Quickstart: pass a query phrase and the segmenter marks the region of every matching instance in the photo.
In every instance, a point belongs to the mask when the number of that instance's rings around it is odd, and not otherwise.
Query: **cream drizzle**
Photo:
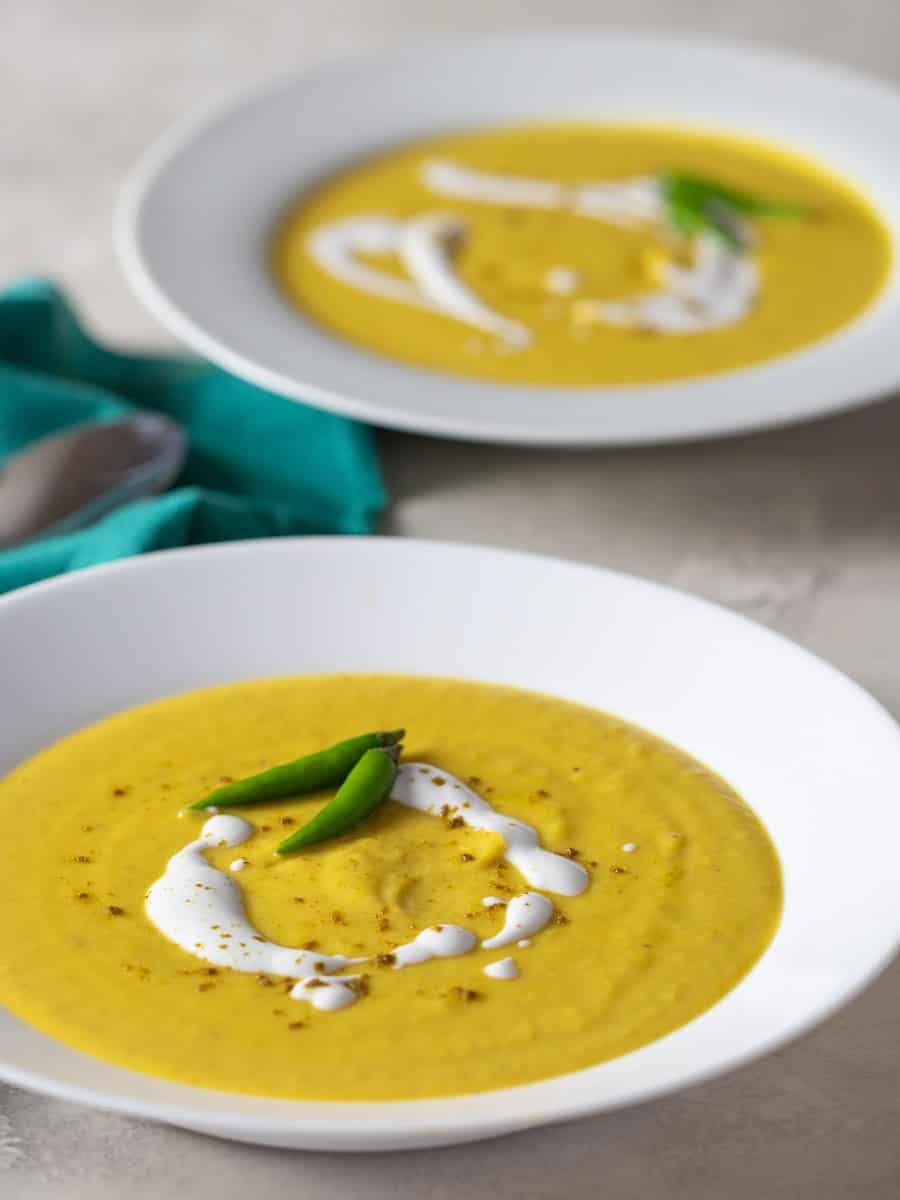
[[[540,893],[531,892],[512,898],[506,908],[504,924],[500,932],[490,938],[483,940],[481,944],[483,949],[499,949],[528,938],[543,929],[550,921],[554,912],[554,904]]]
[[[162,877],[151,885],[144,905],[149,918],[164,936],[195,957],[212,964],[243,972],[279,975],[304,981],[317,980],[317,984],[305,991],[298,984],[291,993],[294,998],[308,1000],[315,1008],[330,1009],[354,1001],[353,976],[330,981],[329,974],[365,960],[325,954],[279,945],[262,936],[246,917],[241,891],[236,882],[206,861],[205,852],[218,847],[242,845],[255,831],[252,823],[232,815],[216,815],[205,822],[199,837],[172,856]]]
[[[432,158],[424,162],[421,171],[421,178],[426,187],[437,194],[453,198],[507,207],[520,207],[553,210],[564,206],[568,190],[557,182],[501,173],[495,173],[469,168],[446,159]]]
[[[393,950],[395,969],[416,965],[437,957],[451,957],[464,954],[473,948],[477,942],[475,935],[465,928],[453,925],[436,925],[423,930],[412,941]]]
[[[719,237],[703,232],[692,239],[695,260],[687,267],[669,261],[660,269],[662,287],[621,301],[579,300],[574,316],[581,323],[597,322],[688,335],[735,324],[749,313],[759,293],[759,271],[750,254],[735,251]],[[422,167],[423,183],[438,194],[486,204],[564,210],[623,227],[668,227],[662,182],[655,176],[597,182],[568,187],[551,181],[474,170],[443,159],[429,159]],[[742,227],[743,241],[749,232]]]
[[[355,1002],[361,990],[359,975],[333,975],[347,967],[365,962],[367,958],[328,954],[280,945],[264,937],[246,917],[241,890],[235,880],[211,865],[204,855],[214,848],[242,846],[256,830],[243,817],[221,814],[208,818],[197,837],[169,859],[164,874],[149,887],[144,904],[148,917],[164,936],[190,954],[206,962],[242,972],[278,975],[298,980],[288,994],[323,1011],[335,1011]],[[533,827],[496,811],[489,803],[451,774],[422,763],[401,764],[390,798],[405,806],[436,815],[444,811],[460,816],[470,828],[498,833],[505,843],[504,857],[534,886],[571,896],[580,894],[589,883],[585,869],[572,860],[544,850]],[[551,918],[555,907],[543,894],[531,892],[507,900],[492,896],[483,898],[484,905],[505,905],[504,926],[498,934],[480,943],[486,950],[512,944],[527,945],[527,935],[537,933]],[[467,953],[477,945],[477,935],[459,925],[443,924],[429,927],[393,951],[395,969]],[[237,872],[250,862],[244,858],[233,860],[229,869]]]
[[[504,856],[533,887],[567,896],[579,895],[588,886],[589,876],[583,867],[571,859],[545,850],[540,846],[537,831],[526,823],[498,812],[485,800],[453,775],[424,763],[411,762],[400,765],[390,798],[408,807],[436,816],[445,808],[449,815],[460,818],[471,829],[499,834],[505,845]],[[435,781],[443,781],[439,787]]]
[[[483,973],[492,978],[502,980],[511,980],[517,978],[519,974],[519,970],[513,958],[509,957],[505,957],[487,965],[483,968]]]
[[[735,252],[717,235],[701,234],[694,239],[695,255],[693,263],[687,268],[668,261],[661,268],[664,287],[623,301],[582,300],[577,303],[576,319],[586,321],[596,320],[617,325],[671,333],[694,334],[735,324],[747,315],[756,299],[759,288],[759,273],[756,265],[748,255]]]
[[[307,241],[308,251],[321,268],[349,286],[450,317],[493,335],[512,347],[524,347],[532,338],[525,326],[498,313],[483,303],[462,281],[453,269],[453,255],[467,233],[467,226],[459,217],[445,213],[426,213],[405,221],[380,215],[363,215],[329,223],[312,232]],[[361,261],[359,253],[397,254],[410,278],[403,279]]]
[[[319,266],[346,285],[458,320],[497,338],[502,352],[525,348],[533,339],[528,327],[491,309],[460,279],[453,266],[454,253],[467,234],[467,223],[452,213],[426,213],[404,220],[373,214],[346,218],[319,227],[308,236],[307,249]],[[618,301],[580,299],[572,313],[580,327],[597,322],[687,336],[735,324],[748,314],[759,295],[759,269],[749,253],[738,252],[715,235],[701,233],[692,238],[693,260],[688,267],[669,261],[660,265],[661,287]],[[547,210],[564,210],[626,228],[643,227],[666,230],[668,226],[662,180],[648,176],[567,186],[555,181],[477,170],[437,157],[426,161],[421,168],[422,183],[439,195],[469,202]],[[546,286],[557,295],[571,294],[578,286],[578,274],[565,267],[552,269]],[[409,277],[404,279],[361,261],[359,253],[398,255]],[[747,228],[737,230],[749,242]]]

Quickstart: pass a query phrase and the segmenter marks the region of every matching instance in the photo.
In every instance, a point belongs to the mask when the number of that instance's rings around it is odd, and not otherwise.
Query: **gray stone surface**
[[[900,1002],[900,968],[894,966],[850,1007],[806,1039],[734,1075],[631,1111],[461,1149],[364,1157],[288,1153],[236,1145],[82,1109],[0,1086],[0,1195],[5,1200],[140,1200],[178,1195],[199,1200],[247,1195],[381,1200],[401,1194],[423,1200],[639,1197],[643,1200],[885,1200],[900,1195]],[[0,0],[0,170],[4,182],[0,242],[0,280],[40,270],[69,284],[95,328],[110,337],[165,345],[166,339],[131,297],[111,257],[110,218],[117,185],[146,142],[183,111],[247,82],[412,32],[554,24],[681,28],[726,33],[821,54],[900,80],[900,8],[894,0],[758,0],[744,5],[717,0],[380,0],[271,0],[267,3],[185,0]],[[540,550],[618,567],[699,592],[777,628],[833,661],[900,714],[900,552],[899,406],[890,403],[796,430],[704,445],[623,452],[557,453],[476,447],[391,434],[381,438],[386,466],[396,500],[388,531]],[[848,857],[846,887],[859,866]]]

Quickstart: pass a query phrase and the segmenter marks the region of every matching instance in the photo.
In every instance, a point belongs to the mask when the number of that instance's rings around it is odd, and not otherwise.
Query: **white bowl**
[[[543,1082],[502,1091],[420,1102],[332,1103],[271,1100],[192,1088],[128,1071],[70,1050],[0,1010],[0,1079],[53,1095],[227,1137],[287,1147],[357,1150],[421,1147],[467,1141],[635,1103],[724,1071],[793,1038],[849,999],[887,963],[900,934],[900,873],[896,868],[900,812],[894,796],[900,771],[900,729],[868,695],[827,665],[764,629],[687,595],[616,573],[520,554],[416,541],[326,538],[244,543],[151,555],[28,588],[0,601],[0,700],[4,712],[0,772],[71,730],[128,706],[199,686],[268,675],[328,671],[393,671],[459,676],[524,686],[611,710],[675,742],[716,769],[744,795],[768,826],[783,861],[786,893],[783,921],[770,949],[742,983],[709,1011],[663,1039],[611,1062]]]
[[[868,194],[900,242],[900,94],[883,84],[788,54],[758,51],[697,37],[546,31],[427,43],[315,71],[193,118],[164,137],[141,161],[123,192],[117,216],[117,246],[126,274],[150,310],[179,337],[229,370],[278,393],[384,426],[486,441],[573,445],[657,442],[732,434],[800,421],[868,402],[900,385],[896,330],[900,322],[900,272],[894,270],[879,300],[844,330],[817,344],[758,366],[676,383],[577,389],[502,385],[416,368],[353,347],[306,319],[283,298],[269,274],[268,242],[278,217],[297,192],[361,156],[415,138],[476,125],[571,117],[603,121],[680,123],[764,137],[810,155],[855,181]]]

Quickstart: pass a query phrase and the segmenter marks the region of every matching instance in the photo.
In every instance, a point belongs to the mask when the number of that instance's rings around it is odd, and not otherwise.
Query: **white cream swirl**
[[[297,980],[289,994],[323,1011],[334,1011],[354,1002],[362,990],[360,976],[334,974],[369,959],[283,946],[263,936],[247,917],[239,884],[206,860],[210,849],[241,846],[255,833],[254,825],[241,817],[221,813],[206,820],[198,837],[169,858],[164,874],[149,887],[144,905],[148,917],[164,936],[191,955],[216,966],[242,972],[281,976]],[[458,815],[469,828],[497,833],[504,841],[504,856],[534,886],[569,896],[579,895],[589,883],[586,871],[577,862],[542,849],[536,829],[501,813],[456,777],[422,762],[401,764],[391,795],[392,800],[425,813]],[[449,923],[423,929],[413,940],[392,950],[391,959],[396,970],[435,959],[463,955],[475,948],[479,940],[470,930]],[[502,931],[480,943],[484,949],[496,949],[524,939],[545,927],[555,908],[545,896],[531,892],[504,901],[497,897],[485,897],[485,905],[506,904]],[[235,859],[229,866],[234,872],[249,864],[247,859]]]
[[[320,267],[350,286],[450,317],[494,336],[510,347],[522,347],[532,339],[526,327],[497,313],[479,299],[461,280],[453,267],[454,254],[466,235],[467,226],[459,217],[445,213],[427,213],[405,220],[378,215],[365,215],[332,222],[313,231],[307,241],[307,250]],[[365,263],[358,257],[360,253],[398,255],[409,276],[404,279]]]
[[[499,949],[528,938],[543,929],[552,919],[555,905],[540,893],[531,892],[512,898],[506,908],[503,928],[499,933],[488,939],[483,940],[481,944],[484,949]]]
[[[195,957],[212,964],[242,972],[279,975],[308,982],[307,990],[294,989],[293,996],[307,1000],[317,1008],[337,1007],[333,1000],[346,992],[345,1004],[355,999],[354,977],[343,976],[340,980],[330,980],[328,975],[365,959],[325,954],[280,945],[265,938],[246,916],[239,884],[206,861],[205,853],[214,848],[241,846],[255,831],[252,823],[232,815],[217,815],[205,821],[199,837],[172,856],[162,877],[152,884],[146,895],[145,910],[152,923],[171,941]]]
[[[533,887],[567,896],[579,895],[588,885],[589,877],[585,868],[573,860],[542,849],[536,829],[524,822],[498,812],[483,798],[457,778],[428,764],[412,762],[401,764],[391,794],[391,799],[405,806],[434,815],[446,810],[449,815],[461,819],[469,828],[498,834],[504,842],[504,858],[513,865]]]
[[[620,301],[578,300],[574,318],[583,323],[598,322],[676,334],[694,334],[735,324],[746,317],[757,299],[760,283],[758,267],[750,254],[734,248],[717,236],[703,232],[692,239],[693,261],[686,267],[670,261],[660,267],[661,287]],[[475,170],[444,159],[427,159],[421,173],[424,184],[439,195],[491,205],[563,210],[623,227],[667,228],[667,215],[664,188],[659,177],[646,176],[565,186],[553,181]],[[743,240],[749,241],[748,231],[742,227]]]

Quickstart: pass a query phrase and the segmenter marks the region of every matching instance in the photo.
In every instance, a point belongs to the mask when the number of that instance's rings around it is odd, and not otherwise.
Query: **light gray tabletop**
[[[806,1039],[729,1077],[635,1110],[465,1148],[385,1156],[302,1155],[242,1146],[94,1112],[0,1086],[0,1196],[7,1200],[122,1200],[290,1195],[298,1200],[381,1200],[401,1194],[423,1200],[639,1197],[643,1200],[884,1200],[900,1195],[900,968],[896,965],[850,1007]],[[48,273],[68,284],[96,330],[111,338],[165,344],[165,338],[133,301],[112,258],[109,223],[117,185],[147,141],[188,108],[247,82],[411,32],[553,24],[683,28],[747,37],[835,58],[900,81],[900,4],[889,0],[490,0],[271,0],[264,4],[166,0],[24,0],[4,6],[0,56],[2,199],[0,282],[26,272]],[[900,715],[900,405],[889,403],[799,429],[712,444],[611,453],[496,449],[390,434],[380,440],[395,501],[388,531],[530,549],[611,565],[703,594],[780,630],[836,663]]]

